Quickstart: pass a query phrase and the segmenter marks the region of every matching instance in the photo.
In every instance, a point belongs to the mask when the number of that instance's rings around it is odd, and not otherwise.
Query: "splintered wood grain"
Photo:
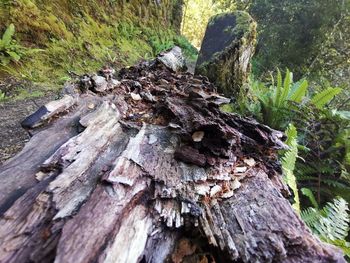
[[[201,222],[203,228],[206,234],[213,244],[217,244],[230,255],[231,260],[239,258],[245,262],[271,262],[275,261],[284,262],[319,262],[320,258],[327,262],[343,262],[341,252],[334,253],[334,248],[330,245],[321,245],[320,241],[312,235],[300,218],[293,210],[289,209],[290,204],[273,185],[264,172],[256,170],[253,176],[247,177],[242,183],[242,187],[236,191],[232,198],[225,200],[213,201],[210,206],[206,211],[206,215]]]

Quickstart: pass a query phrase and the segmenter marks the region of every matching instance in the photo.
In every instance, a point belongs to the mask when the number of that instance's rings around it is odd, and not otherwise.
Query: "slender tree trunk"
[[[0,262],[228,262],[345,262],[339,250],[323,243],[313,236],[280,192],[287,192],[281,180],[281,171],[276,158],[276,149],[284,148],[282,134],[250,119],[220,111],[219,106],[229,101],[215,92],[215,87],[204,78],[177,71],[183,66],[181,51],[176,48],[151,61],[120,71],[120,81],[112,79],[108,68],[102,72],[104,76],[86,76],[79,82],[66,87],[66,95],[61,99],[48,104],[26,119],[23,124],[34,136],[20,153],[0,167]]]

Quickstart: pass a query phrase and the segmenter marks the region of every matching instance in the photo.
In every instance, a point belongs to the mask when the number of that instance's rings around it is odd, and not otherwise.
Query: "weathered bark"
[[[214,86],[203,77],[194,77],[188,73],[179,73],[172,70],[184,66],[179,60],[179,50],[175,49],[151,62],[120,71],[120,81],[115,81],[104,71],[106,84],[99,82],[105,90],[88,76],[66,89],[70,95],[44,107],[22,123],[34,135],[23,151],[0,168],[0,262],[234,262],[345,262],[340,250],[321,242],[311,234],[280,192],[285,191],[280,175],[280,170],[276,157],[276,149],[284,148],[282,134],[252,120],[220,111],[219,106],[228,100],[216,94]]]

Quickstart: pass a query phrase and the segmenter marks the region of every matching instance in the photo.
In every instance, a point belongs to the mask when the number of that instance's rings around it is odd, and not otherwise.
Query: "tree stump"
[[[236,98],[246,96],[248,90],[243,87],[247,80],[251,68],[250,61],[255,52],[256,38],[256,23],[250,15],[243,11],[237,11],[233,13],[226,13],[217,15],[211,18],[208,24],[204,38],[201,47],[195,71],[196,74],[200,74],[206,76],[217,86],[219,91],[230,97]]]
[[[284,148],[283,134],[248,118],[220,111],[219,106],[229,101],[216,93],[215,88],[206,78],[176,71],[184,66],[180,48],[175,48],[155,59],[120,71],[118,80],[114,79],[112,70],[104,69],[98,77],[85,75],[77,82],[67,86],[65,96],[42,107],[22,123],[33,137],[20,153],[0,167],[0,262],[195,262],[345,262],[341,252],[337,248],[323,243],[312,235],[281,193],[285,190],[275,150]]]

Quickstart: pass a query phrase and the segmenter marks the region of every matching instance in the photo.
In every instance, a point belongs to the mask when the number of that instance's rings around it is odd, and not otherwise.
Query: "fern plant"
[[[12,25],[11,23],[5,31],[1,39],[0,40],[0,61],[1,65],[5,66],[11,62],[12,61],[18,62],[23,54],[24,50],[24,48],[16,43],[16,42],[13,38],[13,36],[15,32],[15,28],[13,24]]]
[[[44,50],[40,49],[29,49],[24,47],[17,43],[17,42],[13,37],[15,33],[15,26],[12,24],[10,24],[5,31],[1,39],[0,40],[0,65],[5,67],[11,62],[19,62],[22,57],[28,55]]]
[[[317,109],[310,101],[310,107],[306,106],[294,121],[298,128],[300,143],[306,147],[299,153],[307,162],[298,161],[296,169],[296,175],[300,186],[308,188],[317,194],[317,200],[319,203],[331,200],[336,196],[340,196],[350,203],[350,140],[349,121],[346,117],[346,112],[338,114],[337,110],[330,110],[325,107],[321,110]],[[330,101],[333,95],[326,100]]]
[[[339,247],[343,249],[344,253],[348,256],[350,256],[350,243],[345,241],[345,238],[348,236],[350,219],[348,212],[349,211],[348,204],[343,198],[338,197],[333,200],[333,202],[329,202],[320,210],[316,208],[311,207],[306,209],[301,212],[301,216],[304,221],[314,233],[320,237],[324,241],[330,243]]]
[[[285,133],[288,139],[287,139],[286,143],[290,148],[283,155],[281,159],[284,180],[293,192],[294,196],[294,201],[293,208],[300,214],[300,203],[298,190],[296,176],[295,178],[294,171],[296,162],[298,155],[297,131],[294,125],[290,124],[287,129]]]
[[[292,120],[301,113],[301,108],[312,105],[319,110],[323,110],[328,103],[343,90],[339,88],[328,88],[309,99],[307,95],[309,85],[307,79],[302,79],[296,82],[293,81],[293,73],[287,69],[284,78],[283,78],[279,69],[277,69],[276,84],[273,76],[271,76],[272,82],[269,88],[259,81],[255,81],[250,85],[251,89],[258,99],[260,103],[261,121],[270,126],[277,129],[285,129]]]
[[[272,76],[272,84],[269,88],[263,87],[262,89],[261,85],[256,85],[252,87],[259,87],[259,91],[255,91],[261,105],[261,110],[263,122],[268,125],[274,128],[280,129],[284,129],[288,125],[295,110],[297,110],[297,105],[301,103],[306,94],[308,87],[308,83],[306,79],[303,79],[297,82],[293,83],[293,73],[287,69],[283,80],[280,70],[277,70],[277,79],[276,86]],[[267,92],[258,92],[263,90],[267,90]]]

